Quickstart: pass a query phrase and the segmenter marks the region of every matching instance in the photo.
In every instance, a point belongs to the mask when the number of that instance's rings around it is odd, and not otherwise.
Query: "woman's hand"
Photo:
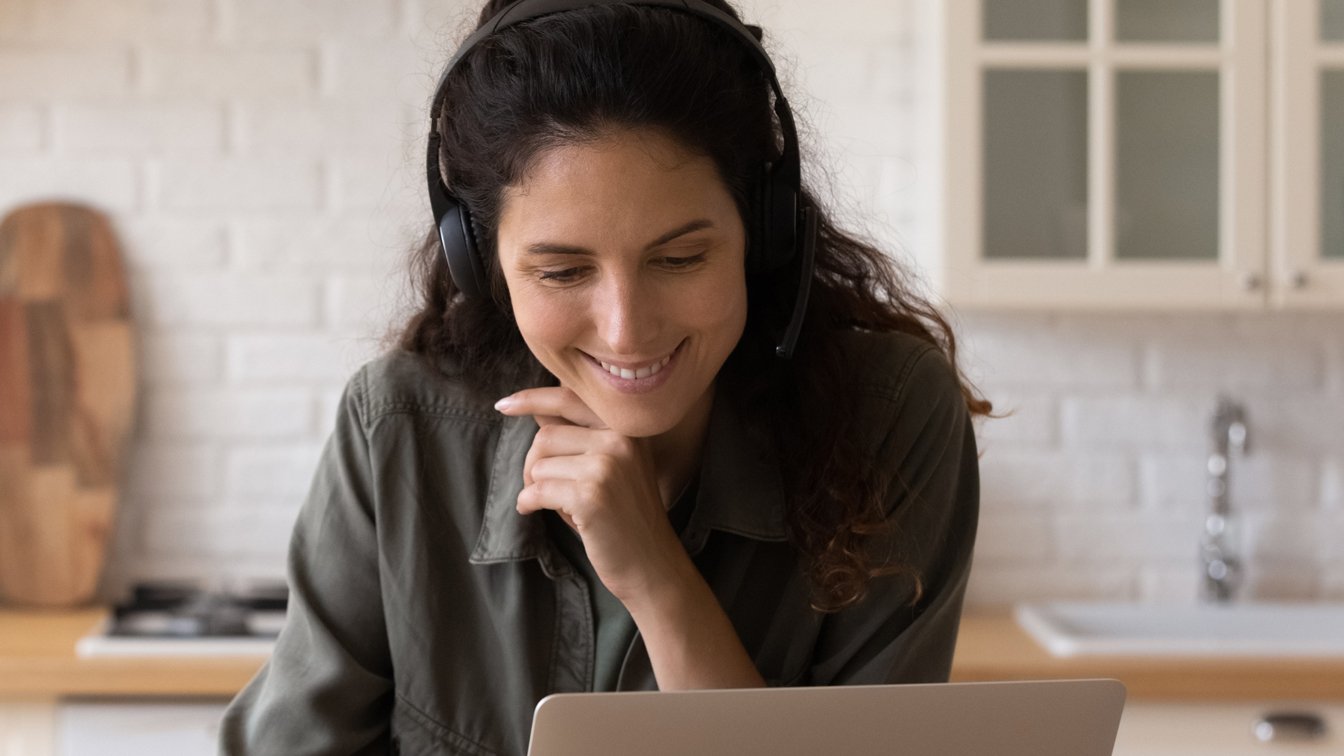
[[[595,573],[611,593],[629,607],[631,601],[650,600],[659,593],[676,589],[688,569],[694,569],[667,517],[647,442],[611,431],[573,391],[562,387],[544,387],[517,392],[495,405],[504,415],[533,415],[541,427],[525,459],[523,490],[518,495],[517,510],[524,515],[547,509],[555,510],[580,536]]]
[[[569,389],[548,387],[521,391],[503,399],[495,408],[507,415],[533,415],[541,427],[525,460],[524,487],[518,498],[517,510],[525,515],[543,509],[554,509],[579,534],[595,572],[610,592],[626,606],[643,637],[659,690],[760,686],[765,684],[710,588],[697,571],[669,523],[647,442],[613,432]]]

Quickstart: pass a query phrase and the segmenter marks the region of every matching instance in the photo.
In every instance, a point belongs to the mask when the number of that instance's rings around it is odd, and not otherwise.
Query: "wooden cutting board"
[[[102,570],[117,504],[121,474],[136,402],[135,350],[127,287],[120,251],[107,218],[91,208],[68,203],[40,203],[17,208],[0,220],[0,601],[27,605],[72,606],[91,601]]]

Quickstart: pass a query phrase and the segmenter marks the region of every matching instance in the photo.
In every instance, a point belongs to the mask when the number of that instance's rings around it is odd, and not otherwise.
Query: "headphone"
[[[437,123],[447,97],[445,83],[457,65],[481,40],[511,26],[546,15],[595,6],[626,5],[659,7],[696,16],[731,32],[749,50],[769,80],[774,96],[774,108],[783,136],[783,149],[777,162],[764,164],[757,186],[753,242],[748,252],[747,269],[751,274],[779,270],[797,259],[799,270],[792,314],[775,349],[780,358],[791,357],[798,339],[812,279],[817,228],[816,209],[802,200],[799,150],[792,114],[784,97],[772,63],[759,41],[760,27],[745,26],[731,16],[699,0],[519,0],[506,7],[467,38],[448,63],[437,86],[430,111],[431,121],[427,147],[427,183],[431,208],[451,277],[463,295],[472,298],[488,296],[490,285],[483,265],[477,229],[467,206],[452,195],[443,182],[439,168],[440,138]]]

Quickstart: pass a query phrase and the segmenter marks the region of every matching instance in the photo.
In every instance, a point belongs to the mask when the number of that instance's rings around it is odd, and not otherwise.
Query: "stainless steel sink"
[[[1018,604],[1014,613],[1018,624],[1053,655],[1062,657],[1088,655],[1252,656],[1289,657],[1344,657],[1344,604],[1298,603],[1164,604],[1075,602]]]

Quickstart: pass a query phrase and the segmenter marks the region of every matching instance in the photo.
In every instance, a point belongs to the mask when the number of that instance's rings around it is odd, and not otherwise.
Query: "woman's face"
[[[676,141],[650,130],[618,130],[594,142],[559,146],[543,152],[523,181],[505,190],[497,237],[500,262],[520,332],[535,357],[610,427],[633,438],[661,435],[708,411],[714,379],[743,332],[748,309],[744,269],[745,231],[733,200],[710,159],[688,152]]]

